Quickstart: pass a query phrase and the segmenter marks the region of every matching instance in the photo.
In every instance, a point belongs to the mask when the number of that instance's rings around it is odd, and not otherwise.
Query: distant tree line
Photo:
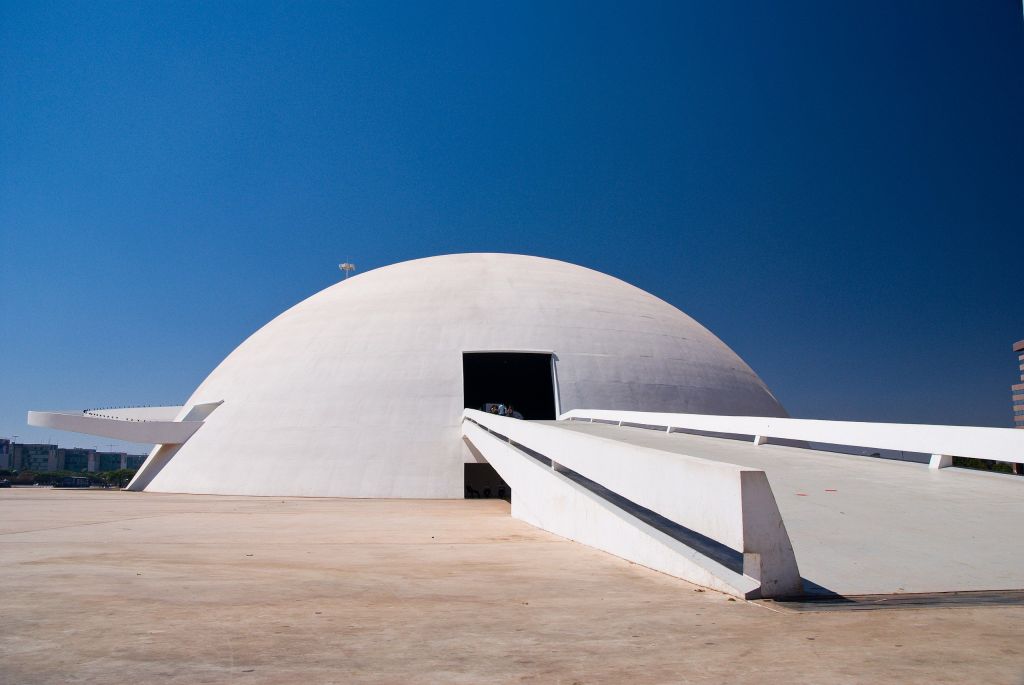
[[[111,471],[99,472],[58,471],[37,473],[29,470],[15,471],[0,469],[0,478],[8,478],[13,485],[52,485],[60,482],[67,477],[88,478],[91,485],[122,488],[126,486],[134,476],[137,470],[133,469],[120,469]]]

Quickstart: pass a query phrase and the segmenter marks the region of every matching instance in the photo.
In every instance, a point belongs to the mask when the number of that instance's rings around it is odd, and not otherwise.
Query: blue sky
[[[1016,378],[1011,342],[1023,338],[1024,34],[1017,2],[699,3],[491,2],[439,3],[28,3],[0,2],[0,435],[102,447],[109,441],[28,428],[25,410],[182,402],[221,358],[278,312],[339,279],[336,263],[351,258],[362,271],[401,260],[450,252],[491,251],[535,254],[571,261],[621,277],[665,299],[708,326],[752,365],[795,417],[1010,426],[1009,386]]]

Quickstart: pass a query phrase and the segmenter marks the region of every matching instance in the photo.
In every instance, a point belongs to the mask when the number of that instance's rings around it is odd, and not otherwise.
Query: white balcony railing
[[[208,415],[219,406],[221,402],[192,405],[180,421],[175,418],[184,410],[183,406],[136,407],[96,410],[72,411],[29,411],[27,419],[29,425],[124,440],[130,442],[169,445],[179,445],[185,443],[203,424]]]

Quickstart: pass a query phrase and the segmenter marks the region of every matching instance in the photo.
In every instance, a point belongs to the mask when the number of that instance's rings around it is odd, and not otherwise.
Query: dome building
[[[297,304],[255,332],[217,366],[183,405],[28,412],[28,425],[156,444],[127,489],[168,493],[365,498],[505,498],[512,518],[658,571],[741,598],[792,598],[808,590],[838,595],[907,593],[908,573],[903,551],[920,547],[922,563],[913,571],[914,593],[1018,587],[1004,569],[1006,535],[978,538],[975,527],[950,525],[979,513],[950,512],[951,502],[972,502],[999,484],[950,467],[954,456],[1024,462],[1021,430],[998,428],[790,419],[757,375],[717,337],[674,306],[616,278],[561,261],[509,254],[457,254],[403,262],[343,280]],[[890,541],[864,567],[862,549],[879,544],[878,530],[912,510],[953,540],[941,565],[922,539],[920,525],[904,526],[911,534]],[[814,443],[930,454],[927,467],[817,451]],[[947,572],[966,557],[980,559],[986,575]],[[523,420],[486,413],[494,404],[511,405]],[[989,528],[1009,519],[994,513]],[[467,506],[461,512],[502,510]]]
[[[130,487],[160,492],[350,497],[461,498],[464,493],[464,464],[475,460],[459,437],[463,408],[495,403],[510,404],[527,419],[553,419],[573,407],[754,416],[786,416],[782,407],[748,365],[701,324],[659,298],[611,276],[557,260],[509,254],[456,254],[415,260],[384,267],[343,280],[285,311],[243,342],[196,389],[181,412],[199,405],[213,407],[199,430],[182,444],[157,446]]]

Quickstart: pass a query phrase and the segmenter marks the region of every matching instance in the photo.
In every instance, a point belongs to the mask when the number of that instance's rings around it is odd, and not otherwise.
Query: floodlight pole
[[[344,278],[347,279],[350,273],[356,269],[356,265],[349,262],[345,262],[338,265],[338,268],[345,273]]]

